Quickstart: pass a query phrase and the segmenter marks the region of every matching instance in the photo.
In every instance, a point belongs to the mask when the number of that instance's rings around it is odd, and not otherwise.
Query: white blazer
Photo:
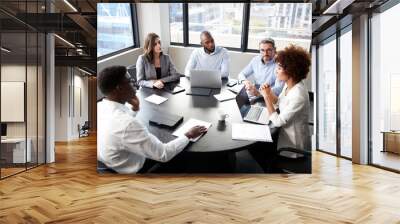
[[[278,142],[278,149],[288,147],[306,150],[311,150],[311,138],[308,125],[310,104],[307,89],[303,81],[301,81],[291,88],[286,94],[287,87],[286,83],[279,97],[276,105],[280,111],[279,115],[276,111],[270,115],[270,119],[273,125],[277,127],[281,127]]]

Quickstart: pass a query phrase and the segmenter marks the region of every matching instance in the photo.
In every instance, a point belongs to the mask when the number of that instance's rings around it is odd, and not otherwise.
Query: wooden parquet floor
[[[400,175],[368,166],[354,165],[349,161],[318,152],[313,153],[313,174],[309,175],[154,175],[139,176],[107,174],[99,175],[96,171],[96,137],[91,137],[66,144],[56,144],[56,163],[42,166],[18,175],[0,181],[0,223],[214,223],[374,223],[400,223]]]

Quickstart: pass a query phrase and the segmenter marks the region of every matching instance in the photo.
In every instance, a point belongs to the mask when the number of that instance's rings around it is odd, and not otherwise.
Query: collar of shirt
[[[119,103],[115,101],[107,100],[109,99],[104,98],[103,101],[104,101],[111,105],[119,110],[121,110],[126,113],[130,114],[130,115],[135,117],[136,113],[132,110],[132,106],[128,103],[127,102],[124,104]]]
[[[270,65],[275,63],[275,60],[273,59],[270,60],[266,63],[264,63],[263,58],[264,57],[260,56],[261,59],[260,59],[263,65]]]

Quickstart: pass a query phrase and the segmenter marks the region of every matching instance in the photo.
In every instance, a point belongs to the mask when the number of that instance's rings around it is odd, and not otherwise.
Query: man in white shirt
[[[139,109],[139,99],[136,97],[135,82],[130,76],[124,66],[111,66],[100,72],[97,78],[99,88],[106,97],[102,101],[98,103],[98,137],[97,139],[98,159],[108,167],[119,173],[133,173],[142,172],[141,168],[147,163],[148,159],[164,162],[168,161],[183,150],[191,138],[195,138],[206,131],[205,127],[196,126],[189,130],[185,135],[167,143],[163,143],[156,137],[149,132],[135,117],[136,113]],[[128,101],[133,108],[129,108],[126,104]]]
[[[202,47],[194,50],[191,55],[185,69],[185,76],[190,76],[190,71],[194,69],[217,70],[221,72],[221,77],[226,78],[229,76],[229,58],[228,51],[224,48],[219,46],[215,46],[214,40],[210,32],[206,31],[203,31],[200,36],[201,42]]]
[[[260,54],[252,59],[250,63],[239,73],[238,77],[240,81],[245,84],[246,88],[252,96],[260,96],[258,89],[261,85],[265,84],[269,85],[276,96],[279,96],[280,92],[281,92],[284,85],[284,82],[277,79],[275,72],[276,68],[276,64],[274,58],[276,50],[274,39],[266,38],[261,40],[259,44]],[[254,83],[249,80],[250,75],[254,78]]]

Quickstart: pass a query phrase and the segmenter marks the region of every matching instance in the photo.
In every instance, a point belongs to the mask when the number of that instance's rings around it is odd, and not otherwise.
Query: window
[[[311,3],[221,3],[217,4],[199,3],[169,3],[170,36],[172,44],[176,43],[186,45],[200,45],[200,32],[206,30],[210,31],[213,35],[217,45],[238,49],[242,51],[258,51],[260,40],[267,37],[274,38],[278,48],[282,48],[291,43],[301,46],[308,50],[311,43],[311,13],[312,7]],[[184,39],[187,35],[188,40]]]
[[[352,157],[352,38],[351,25],[350,30],[340,36],[340,137],[341,135],[340,142],[341,145],[340,150],[340,155],[350,158]]]
[[[179,3],[170,3],[169,6],[169,13],[170,33],[170,41],[176,43],[183,43],[183,4]]]
[[[258,50],[259,41],[264,38],[269,37],[273,38],[275,40],[278,50],[292,43],[303,47],[309,49],[311,41],[311,18],[309,14],[311,14],[311,4],[305,3],[272,3],[268,4],[262,3],[255,3],[250,5],[249,35],[248,36],[248,49],[253,49]]]
[[[318,120],[315,122],[318,122],[318,145],[318,149],[328,152],[336,154],[336,138],[337,134],[336,123],[336,98],[337,94],[336,89],[336,35],[331,38],[325,43],[321,44],[318,49],[318,84]]]
[[[374,14],[371,20],[371,65],[372,69],[370,82],[371,88],[370,109],[370,119],[372,124],[370,127],[372,146],[372,164],[379,165],[400,171],[400,156],[395,153],[391,153],[399,148],[398,144],[400,135],[388,134],[385,142],[384,137],[382,132],[396,131],[400,130],[400,102],[399,98],[400,92],[400,72],[398,56],[400,49],[398,42],[400,34],[395,27],[398,27],[398,21],[400,21],[400,3],[379,14]]]
[[[131,4],[129,3],[98,3],[97,6],[97,57],[103,56],[135,45],[134,41],[134,37],[132,25]]]
[[[200,44],[200,33],[205,30],[207,30],[211,32],[217,45],[226,47],[241,48],[242,19],[243,19],[243,3],[222,3],[218,4],[200,3],[191,3],[189,6],[189,44]]]

